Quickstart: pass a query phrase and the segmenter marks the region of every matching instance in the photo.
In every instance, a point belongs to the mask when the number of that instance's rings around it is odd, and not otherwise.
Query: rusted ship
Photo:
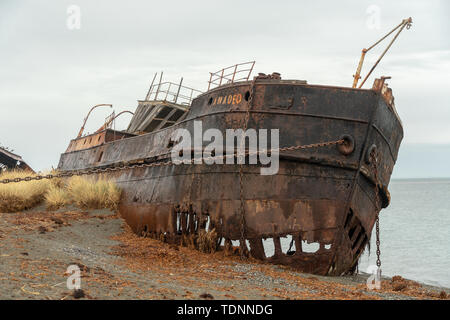
[[[11,150],[7,148],[3,147],[0,146],[0,172],[6,170],[18,169],[19,170],[26,170],[32,172],[34,172],[33,171],[29,165],[22,159],[22,157],[16,154]]]
[[[104,174],[116,181],[123,191],[119,211],[135,233],[178,244],[187,235],[197,235],[203,230],[209,231],[214,229],[218,236],[217,245],[237,243],[255,258],[292,266],[306,272],[325,275],[339,275],[354,271],[360,256],[368,242],[380,210],[389,204],[388,186],[403,135],[402,123],[396,111],[392,91],[387,85],[384,77],[375,80],[371,89],[357,88],[363,57],[368,50],[364,49],[352,88],[310,84],[302,80],[284,80],[276,73],[249,78],[255,62],[235,65],[211,74],[207,91],[203,93],[179,84],[159,81],[152,84],[145,99],[140,101],[127,130],[119,131],[111,129],[111,118],[99,131],[83,136],[83,129],[62,155],[58,167],[60,171],[89,170]],[[177,143],[171,139],[175,130],[182,128],[194,134],[194,121],[202,121],[203,130],[217,129],[223,132],[229,128],[279,129],[279,171],[274,175],[260,175],[260,164],[180,164],[171,162],[171,151]],[[311,242],[316,244],[315,253],[305,249]],[[399,27],[400,31],[409,24],[406,18]],[[268,252],[267,241],[271,242],[272,253]],[[207,143],[200,145],[203,151]]]

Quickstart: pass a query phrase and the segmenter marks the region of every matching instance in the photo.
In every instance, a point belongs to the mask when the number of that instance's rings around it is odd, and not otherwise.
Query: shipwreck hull
[[[13,153],[9,150],[0,147],[0,173],[4,170],[28,170],[26,171],[34,172],[28,164],[24,161],[23,161],[22,157]]]
[[[246,234],[251,255],[259,259],[267,259],[272,262],[291,265],[306,272],[328,274],[336,250],[340,259],[345,260],[337,264],[345,271],[353,258],[350,240],[343,244],[336,244],[336,236],[342,233],[343,229],[340,223],[344,218],[343,214],[354,176],[351,170],[341,169],[337,174],[336,169],[327,168],[320,165],[302,164],[291,161],[282,161],[279,174],[274,176],[260,176],[258,167],[244,170],[244,189],[243,196],[245,200]],[[196,234],[208,226],[208,230],[215,229],[219,236],[231,240],[240,240],[240,215],[239,166],[201,166],[175,165],[156,168],[143,168],[117,174],[116,180],[120,187],[127,191],[119,208],[122,215],[137,234],[159,238],[163,234],[166,241],[179,243],[183,235]],[[292,236],[295,240],[295,254],[287,253],[287,247],[282,248],[280,237]],[[315,253],[302,252],[302,240],[319,243],[321,248]],[[272,239],[275,250],[273,257],[267,257],[263,247],[262,239]],[[229,186],[225,191],[218,183]],[[365,234],[359,244],[364,246]]]
[[[261,129],[279,129],[280,148],[337,140],[349,135],[353,142],[352,150],[344,150],[335,145],[280,153],[280,168],[276,175],[261,176],[259,165],[243,165],[243,194],[245,213],[245,235],[252,256],[275,263],[287,264],[309,273],[338,275],[355,270],[359,257],[368,241],[379,210],[388,204],[387,188],[403,134],[402,127],[394,108],[392,96],[380,79],[371,90],[367,90],[309,85],[302,81],[260,80],[255,83],[248,128]],[[239,165],[172,165],[158,167],[134,168],[108,173],[124,191],[119,211],[136,234],[161,238],[169,242],[179,242],[187,234],[196,234],[203,229],[215,229],[221,239],[240,240],[240,199]],[[194,120],[202,121],[203,130],[214,128],[221,130],[243,128],[250,88],[250,82],[243,82],[216,88],[194,99],[186,118],[176,125],[151,133],[103,144],[86,149],[67,152],[61,155],[59,170],[78,170],[137,162],[150,163],[170,160],[171,136],[176,128],[184,128],[194,134]],[[262,244],[263,238],[273,241],[274,255],[269,257]],[[319,243],[317,252],[306,252],[303,247],[312,242]],[[294,240],[290,252],[284,245],[283,236]],[[377,153],[376,168],[369,153],[375,149]],[[376,188],[375,177],[381,186]]]

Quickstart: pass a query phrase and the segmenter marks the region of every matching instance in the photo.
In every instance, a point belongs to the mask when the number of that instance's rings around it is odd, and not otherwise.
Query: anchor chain
[[[98,174],[139,168],[161,167],[165,166],[181,164],[193,164],[195,159],[195,158],[188,162],[178,161],[171,161],[148,163],[142,162],[145,160],[131,164],[112,165],[107,167],[93,169],[75,170],[69,170],[58,173],[43,175],[28,176],[24,177],[9,178],[0,180],[0,184],[4,184],[43,180],[43,179],[66,178],[74,176],[78,176]],[[305,150],[306,149],[324,147],[335,145],[339,145],[345,143],[345,139],[340,139],[338,140],[302,145],[291,146],[282,148],[261,150],[252,152],[246,151],[241,156],[257,155],[262,153],[275,152],[281,153],[287,151]],[[243,165],[240,164],[239,176],[240,178],[240,209],[241,213],[240,220],[240,255],[243,258],[248,256],[248,249],[246,244],[245,233],[246,228],[244,199],[243,194]],[[203,160],[212,160],[220,158],[239,157],[239,154],[233,155],[212,156],[203,158]],[[246,129],[249,117],[249,111],[247,109],[245,131]],[[252,93],[249,97],[249,104],[252,100]],[[292,242],[289,250],[289,252],[293,244]]]
[[[379,208],[379,204],[380,202],[379,195],[379,186],[378,173],[377,158],[378,158],[375,149],[370,155],[370,157],[374,172],[375,188],[375,194],[376,210],[378,211],[376,221],[376,251],[377,257],[376,264],[378,268],[379,275],[381,275],[381,261],[380,238],[379,215],[381,208],[381,204]]]
[[[379,216],[377,216],[376,225],[376,241],[377,251],[376,249],[377,259],[376,264],[378,268],[381,268],[381,262],[380,258],[381,254],[380,247],[380,237],[379,220]]]
[[[20,182],[37,181],[45,179],[64,178],[75,176],[91,175],[137,168],[161,167],[163,166],[183,164],[193,164],[194,159],[187,163],[184,163],[180,161],[171,161],[148,163],[144,163],[140,162],[131,164],[113,165],[106,167],[93,169],[71,170],[64,171],[55,174],[39,175],[23,177],[7,178],[0,180],[0,184],[18,183]],[[343,139],[330,141],[304,145],[300,145],[287,147],[276,149],[261,150],[261,151],[251,152],[245,151],[245,156],[258,154],[277,151],[280,152],[302,150],[306,149],[336,145],[344,143]],[[204,157],[203,160],[212,160],[220,158],[236,157],[235,155],[225,155],[221,156]]]
[[[245,213],[245,203],[243,193],[243,165],[241,162],[239,169],[239,179],[240,189],[239,187],[240,195],[240,214],[241,212],[240,219],[240,254],[241,258],[248,257],[248,249],[246,243],[245,232],[246,228]],[[250,86],[249,95],[247,102],[246,114],[244,120],[243,133],[240,144],[240,150],[245,150],[245,136],[244,134],[247,129],[250,116],[250,109],[252,106],[256,76],[252,81]],[[243,161],[245,161],[245,157]]]

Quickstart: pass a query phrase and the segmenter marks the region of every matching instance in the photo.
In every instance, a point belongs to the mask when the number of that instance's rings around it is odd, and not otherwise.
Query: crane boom
[[[377,45],[398,29],[399,29],[394,37],[378,59],[372,67],[358,88],[362,87],[370,75],[379,63],[389,49],[392,45],[401,32],[405,27],[408,29],[411,27],[412,22],[412,18],[410,17],[406,19],[403,19],[401,23],[367,49],[365,47],[362,51],[361,56],[354,78],[352,87],[355,88],[358,86],[358,82],[361,77],[360,75],[364,60],[366,53]]]

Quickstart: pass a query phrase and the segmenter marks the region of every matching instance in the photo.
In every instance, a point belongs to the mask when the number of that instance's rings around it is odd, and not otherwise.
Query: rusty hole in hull
[[[206,216],[205,224],[204,229],[207,233],[208,232],[210,231],[211,223],[211,219],[209,214],[204,215]]]
[[[263,244],[264,254],[266,258],[270,258],[274,256],[275,254],[275,249],[274,238],[266,238],[262,240]]]
[[[312,242],[308,243],[306,240],[302,240],[301,242],[302,248],[302,252],[307,253],[316,253],[320,248],[320,243],[318,242]]]
[[[142,230],[141,232],[141,236],[143,237],[147,237],[148,235],[148,233],[149,229],[147,224],[145,225],[144,225]]]
[[[288,235],[285,237],[280,237],[282,251],[285,255],[290,256],[294,255],[296,251],[296,248],[294,239],[293,235]]]
[[[185,219],[184,217],[185,224],[184,229],[183,231],[186,233],[189,233],[189,229],[191,217],[189,213],[185,212],[184,215]]]
[[[179,235],[181,235],[186,232],[188,215],[186,212],[178,211],[177,214],[176,228],[178,236]]]
[[[355,226],[351,227],[348,233],[349,238],[352,239],[353,236],[355,231],[356,231],[357,225],[353,225]]]
[[[248,253],[250,250],[250,245],[249,240],[245,239],[244,240],[244,247],[246,247]],[[239,249],[241,245],[241,240],[237,240],[238,245]]]
[[[361,230],[355,240],[352,245],[352,249],[353,251],[356,247],[356,246],[361,238],[362,236],[363,238],[364,232],[365,231]]]
[[[344,223],[344,228],[347,228],[349,224],[353,217],[353,210],[350,208],[346,218],[345,225]]]
[[[356,257],[360,257],[359,256],[362,252],[365,246],[366,246],[368,242],[368,238],[365,234],[364,237],[364,239],[358,249],[355,254]]]
[[[193,216],[193,231],[194,233],[198,233],[199,229],[199,223],[198,218],[196,213],[194,211]]]

